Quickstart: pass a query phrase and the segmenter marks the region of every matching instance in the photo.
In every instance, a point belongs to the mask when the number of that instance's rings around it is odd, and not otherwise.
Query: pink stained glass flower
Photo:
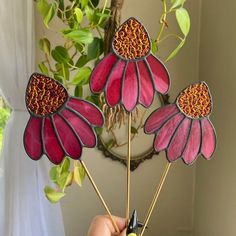
[[[107,104],[112,107],[121,103],[128,112],[132,111],[138,103],[147,108],[152,104],[155,91],[164,94],[168,92],[170,84],[170,80],[168,71],[161,61],[154,56],[151,52],[151,42],[148,33],[142,24],[134,18],[130,18],[125,22],[123,23],[115,34],[112,44],[112,52],[102,59],[98,65],[94,69],[91,75],[90,82],[90,88],[93,93],[100,93],[104,91]]]
[[[144,129],[147,134],[155,133],[154,147],[157,152],[164,150],[166,150],[167,158],[170,163],[182,157],[183,161],[188,165],[193,163],[201,153],[207,160],[210,160],[216,148],[216,135],[214,127],[209,119],[212,109],[212,98],[208,86],[205,82],[200,82],[191,85],[182,91],[177,98],[175,104],[171,104],[160,108],[153,112],[146,121]]]
[[[49,77],[41,74],[34,73],[30,79],[26,91],[26,106],[31,116],[26,127],[24,134],[24,145],[26,152],[31,159],[35,160],[39,160],[43,154],[46,154],[50,161],[55,164],[60,164],[65,156],[68,156],[75,160],[79,159],[82,153],[82,148],[87,147],[91,148],[96,146],[97,138],[93,127],[100,127],[103,125],[104,119],[100,110],[93,104],[84,100],[69,96],[63,85]]]

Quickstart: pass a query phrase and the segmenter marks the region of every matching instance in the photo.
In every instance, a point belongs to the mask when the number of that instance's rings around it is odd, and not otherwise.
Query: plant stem
[[[102,16],[104,14],[107,4],[108,0],[105,0],[105,1],[102,11]],[[101,22],[102,18],[101,16],[97,25],[99,25]]]
[[[163,0],[163,4],[164,12],[160,20],[161,22],[161,27],[157,37],[156,42],[159,43],[161,36],[164,30],[166,24],[167,12],[167,7],[166,0]]]
[[[178,35],[176,34],[169,34],[165,36],[161,39],[160,39],[158,43],[160,43],[170,37],[174,37],[180,40],[181,41],[185,40],[184,39]]]

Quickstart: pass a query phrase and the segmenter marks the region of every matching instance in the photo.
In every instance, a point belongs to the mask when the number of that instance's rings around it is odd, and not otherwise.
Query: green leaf
[[[88,59],[87,55],[84,55],[80,56],[80,57],[76,63],[76,67],[80,68],[87,64],[89,61],[89,57]]]
[[[138,132],[138,130],[134,127],[132,125],[131,130],[132,135],[133,134],[137,134]]]
[[[100,24],[98,25],[103,28],[106,24],[107,20],[110,18],[111,14],[111,10],[107,8],[103,13],[101,12],[96,12],[96,16],[97,16],[96,22]]]
[[[51,49],[51,45],[49,40],[48,39],[44,37],[43,39],[42,37],[39,41],[39,48],[45,53],[50,54]]]
[[[191,21],[190,23],[190,18],[188,12],[185,8],[180,8],[176,10],[176,18],[180,28],[182,32],[185,36],[185,38],[188,34],[190,29]]]
[[[166,60],[166,62],[170,60],[174,57],[176,56],[176,55],[180,50],[183,46],[185,42],[185,38],[184,40],[182,40],[175,50],[173,50]]]
[[[49,9],[49,5],[47,1],[45,0],[37,0],[36,3],[37,8],[41,15],[44,17],[47,13]]]
[[[50,174],[50,178],[55,184],[57,181],[57,179],[59,174],[58,170],[58,166],[54,166],[50,169],[49,176]]]
[[[78,7],[74,9],[75,15],[76,15],[76,19],[79,24],[82,22],[83,18],[83,13],[80,8],[78,8]]]
[[[79,162],[75,162],[74,167],[74,173],[73,178],[75,182],[76,183],[81,187],[82,187],[82,183],[86,175],[86,173],[83,167]]]
[[[152,39],[151,41],[152,45],[152,53],[155,54],[158,50],[158,49],[156,41]]]
[[[92,8],[88,6],[85,7],[85,12],[86,16],[88,19],[89,23],[92,23],[93,21],[94,16],[94,12]]]
[[[77,30],[73,30],[67,31],[69,30],[63,31],[63,33],[65,37],[74,41],[78,43],[81,43],[88,44],[92,43],[93,39],[93,36],[90,30],[86,29],[81,29]]]
[[[67,156],[63,161],[61,165],[61,173],[68,173],[70,169],[70,160]]]
[[[65,193],[61,192],[58,192],[56,191],[52,188],[48,186],[47,185],[44,189],[45,195],[50,202],[53,203],[57,203],[61,198],[65,196]]]
[[[110,139],[106,144],[106,146],[108,150],[113,148],[115,146],[116,142],[114,139]]]
[[[46,75],[49,75],[49,71],[44,62],[43,62],[39,64],[38,63],[38,67],[41,72]]]
[[[87,54],[88,60],[91,60],[97,58],[102,54],[103,40],[99,38],[95,37],[92,43],[90,45],[89,43],[88,50],[88,56]]]
[[[93,103],[98,106],[99,106],[99,95],[90,95],[86,97],[86,100]]]
[[[58,177],[60,178],[57,178],[57,183],[61,190],[64,192],[65,188],[70,184],[71,184],[71,183],[73,176],[71,172],[67,172],[66,174],[65,172]]]
[[[72,85],[83,85],[88,84],[89,78],[91,73],[91,69],[88,67],[82,67],[84,68],[80,68],[78,72],[74,77],[71,82]]]
[[[103,129],[99,127],[97,127],[96,126],[95,131],[98,136],[102,135]]]
[[[82,98],[83,96],[83,86],[79,86],[81,85],[77,86],[76,85],[74,92],[74,96]]]
[[[86,5],[87,7],[89,0],[80,0],[82,10]]]
[[[60,63],[62,63],[66,64],[69,60],[70,57],[69,56],[67,49],[61,46],[56,46],[55,49],[53,49],[51,54],[54,60]]]
[[[182,5],[183,5],[186,0],[171,0],[172,6],[171,5],[171,10]]]
[[[47,12],[44,16],[44,23],[47,28],[49,28],[49,25],[48,25],[55,15],[57,7],[57,3],[53,2],[55,3],[50,4],[49,7],[49,8]]]

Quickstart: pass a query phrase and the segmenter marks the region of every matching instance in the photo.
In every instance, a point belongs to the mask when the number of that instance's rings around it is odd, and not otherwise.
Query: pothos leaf
[[[180,28],[185,37],[188,35],[190,29],[191,21],[190,23],[190,18],[187,10],[186,9],[181,7],[182,8],[177,9],[176,12],[176,18]]]
[[[173,9],[179,6],[183,5],[186,0],[171,0],[172,5],[171,8],[172,9]]]
[[[55,3],[50,4],[47,12],[44,16],[44,23],[47,28],[49,28],[49,24],[51,20],[52,20],[55,15],[57,7],[57,3],[53,2]]]
[[[74,42],[88,44],[92,43],[93,39],[93,36],[90,30],[86,29],[81,29],[77,30],[77,29],[75,30],[63,31],[64,36],[69,39],[73,40]]]
[[[173,50],[166,60],[166,62],[170,60],[174,57],[176,56],[176,55],[180,50],[183,46],[185,42],[185,38],[184,40],[182,40],[178,46]]]
[[[82,183],[86,175],[86,173],[83,167],[79,162],[75,162],[74,167],[74,171],[73,178],[75,182],[76,183],[81,187],[82,187]]]
[[[61,192],[58,192],[52,188],[48,186],[47,185],[44,189],[45,195],[50,202],[53,203],[57,203],[61,198],[65,196],[65,193]]]
[[[83,85],[88,84],[88,81],[91,73],[91,69],[88,67],[82,67],[84,68],[80,68],[78,72],[74,77],[71,82],[72,85]]]
[[[83,18],[83,13],[80,8],[78,8],[78,7],[74,9],[75,15],[76,15],[76,19],[79,24],[82,22]]]

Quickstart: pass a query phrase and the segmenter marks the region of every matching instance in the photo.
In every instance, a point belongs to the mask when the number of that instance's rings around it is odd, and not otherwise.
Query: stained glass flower
[[[46,154],[50,161],[56,164],[60,164],[65,156],[69,156],[73,159],[79,159],[82,153],[82,148],[87,147],[91,148],[96,146],[97,138],[93,127],[101,127],[103,124],[103,116],[100,110],[94,105],[84,100],[69,96],[67,90],[60,83],[45,75],[34,73],[30,79],[26,91],[26,106],[31,116],[26,127],[24,135],[24,144],[26,152],[32,160],[39,160],[43,154]]]
[[[104,91],[107,104],[112,107],[118,104],[122,104],[127,111],[132,111],[138,103],[143,105],[145,107],[149,107],[152,103],[155,91],[164,94],[168,92],[170,81],[168,71],[161,61],[154,56],[151,52],[151,42],[148,33],[142,24],[134,18],[130,18],[122,24],[115,34],[112,44],[112,52],[102,59],[98,65],[93,70],[90,80],[90,88],[93,93],[100,93]]]
[[[159,152],[166,149],[167,158],[171,163],[181,157],[186,164],[192,164],[197,158],[200,153],[208,160],[212,157],[216,146],[216,135],[214,127],[209,119],[212,109],[212,98],[208,86],[205,82],[200,82],[191,85],[182,91],[177,98],[175,103],[159,108],[150,115],[145,124],[145,133],[150,134],[155,133],[154,147],[157,152]]]

